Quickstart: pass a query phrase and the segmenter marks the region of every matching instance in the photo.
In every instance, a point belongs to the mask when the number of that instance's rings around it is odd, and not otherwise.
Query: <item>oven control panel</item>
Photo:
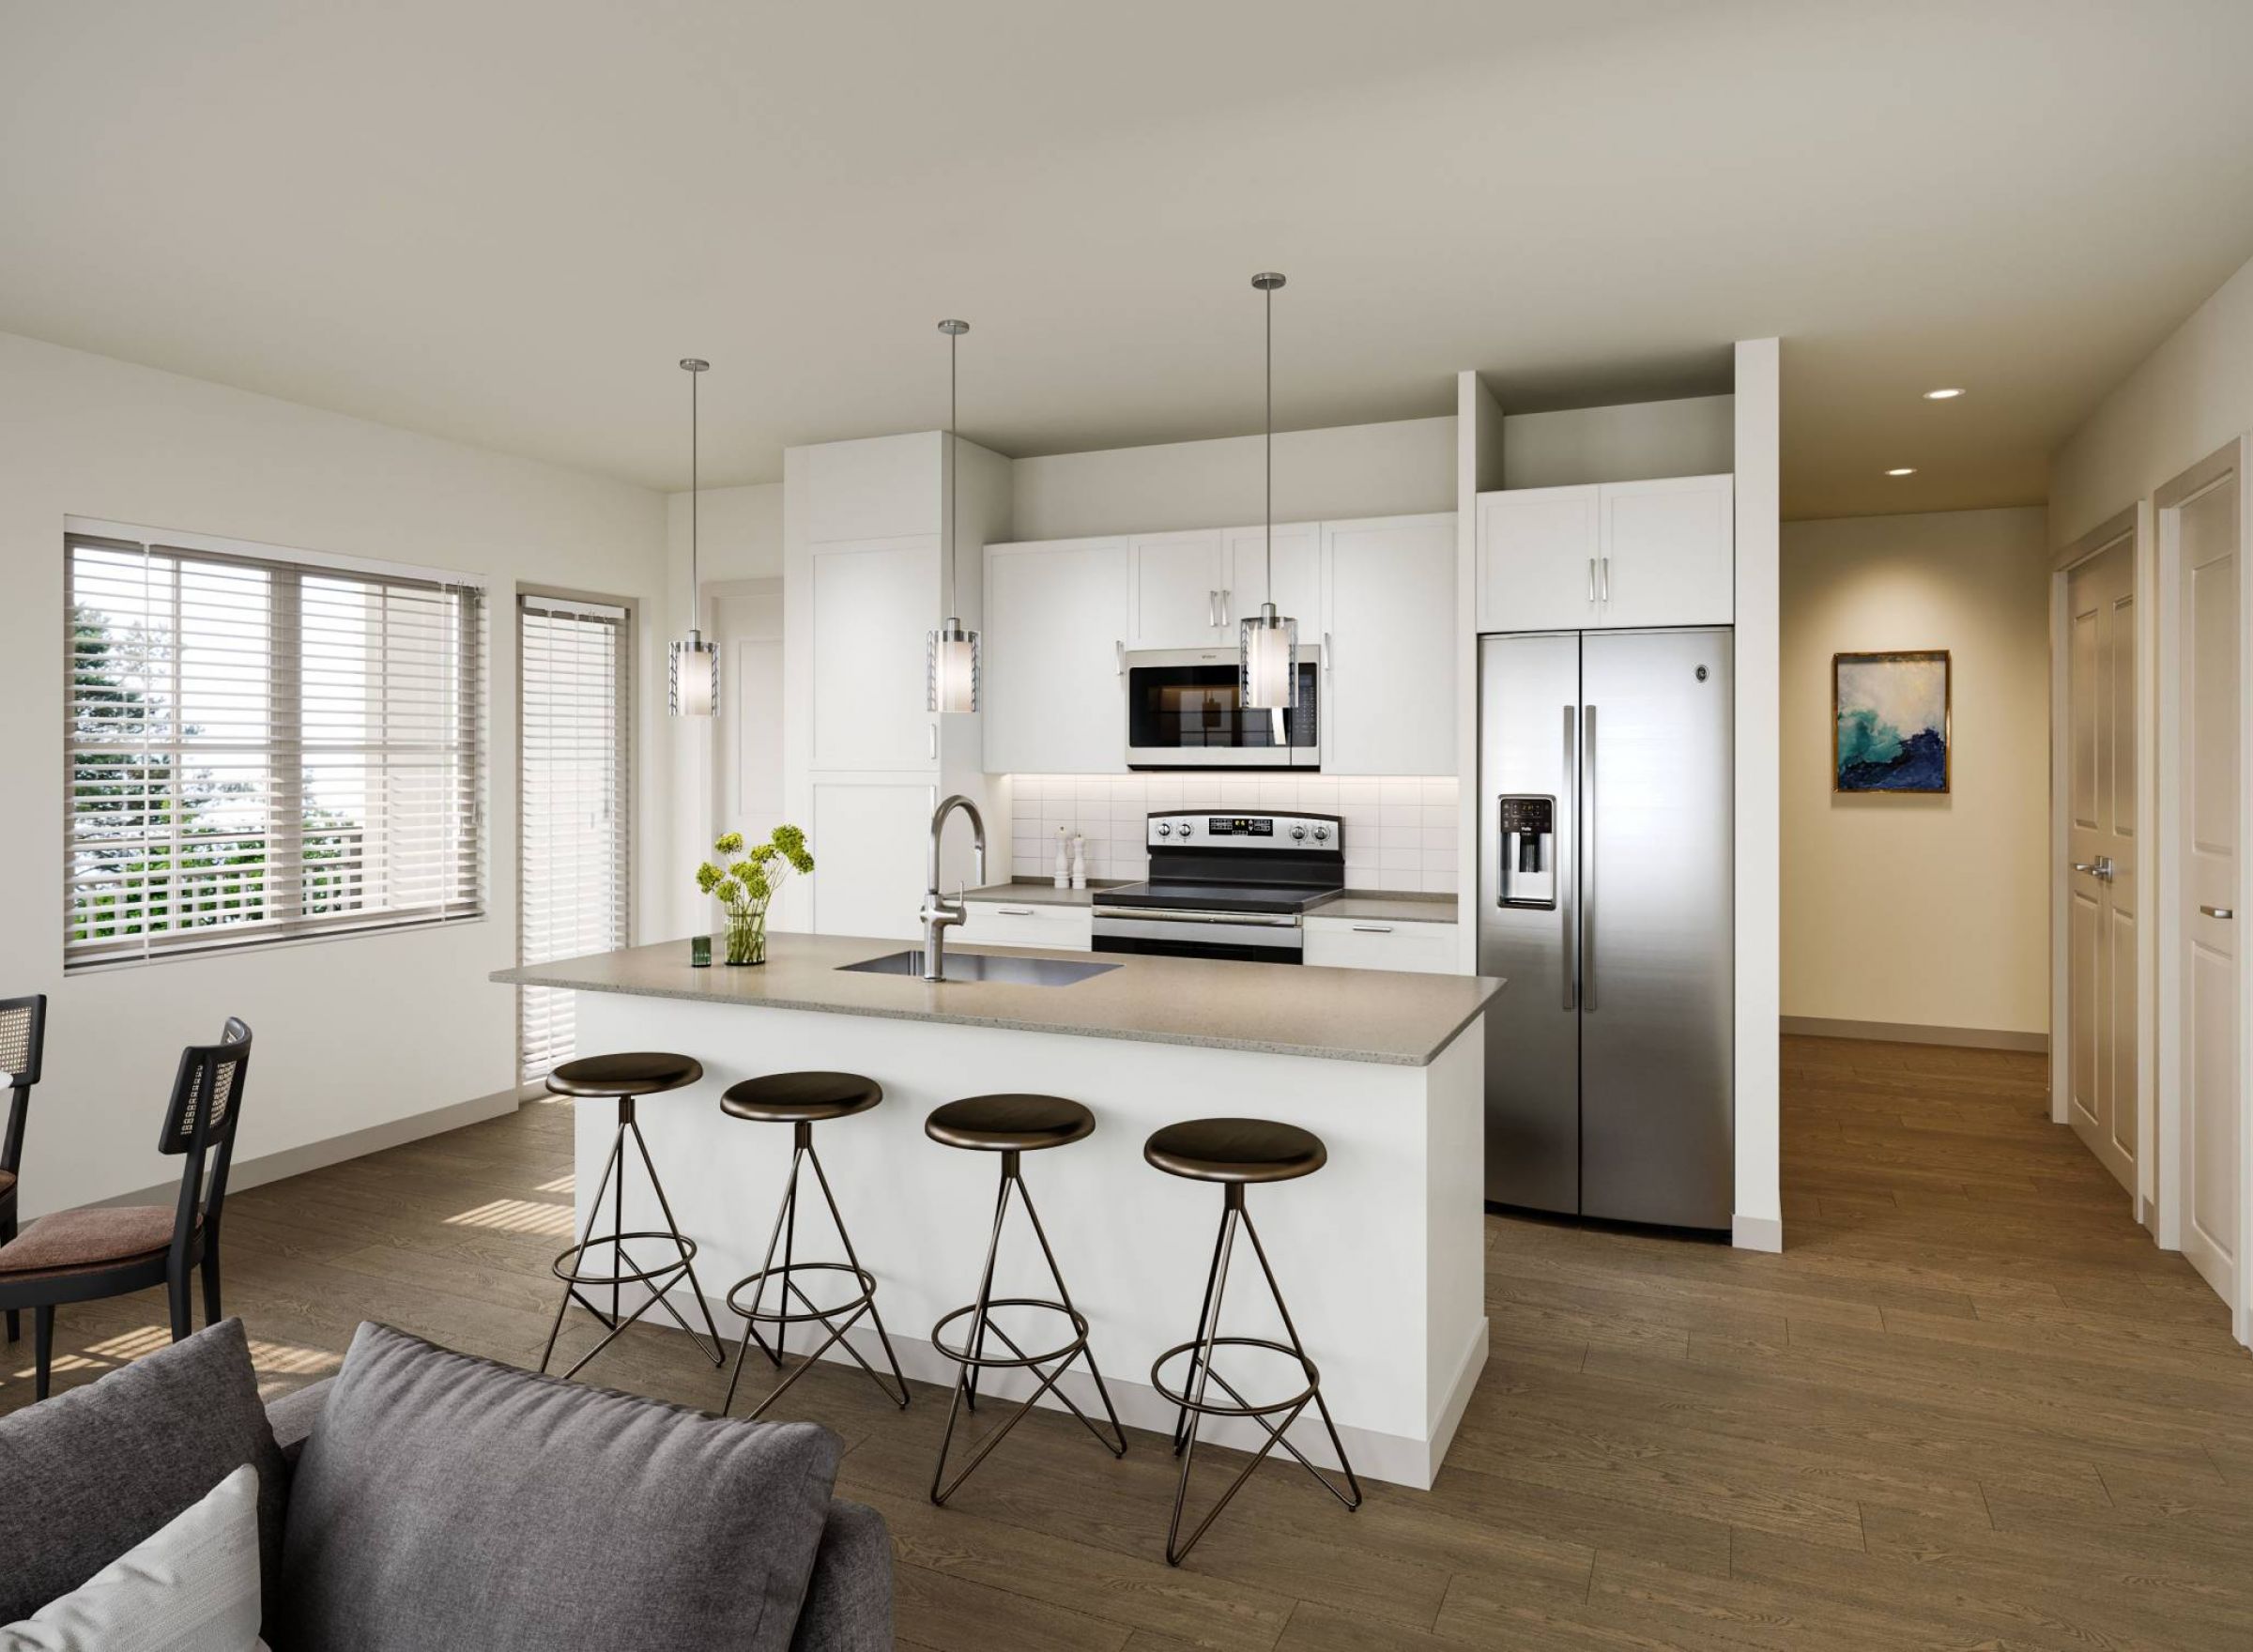
[[[1343,826],[1338,816],[1261,813],[1243,814],[1201,810],[1181,810],[1149,815],[1146,824],[1146,843],[1153,849],[1191,847],[1209,849],[1261,849],[1342,852]]]

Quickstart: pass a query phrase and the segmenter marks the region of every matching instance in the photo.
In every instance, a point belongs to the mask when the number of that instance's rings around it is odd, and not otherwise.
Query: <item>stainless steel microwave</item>
[[[1320,649],[1301,646],[1298,660],[1298,707],[1289,711],[1249,710],[1241,705],[1238,652],[1228,648],[1128,651],[1124,660],[1126,683],[1126,765],[1133,770],[1230,768],[1257,770],[1320,769],[1320,719],[1321,676]]]

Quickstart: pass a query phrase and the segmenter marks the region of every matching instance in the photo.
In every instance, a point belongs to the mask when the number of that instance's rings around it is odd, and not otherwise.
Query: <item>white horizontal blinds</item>
[[[484,667],[483,593],[469,585],[73,534],[67,541],[70,602],[67,726],[66,964],[74,967],[351,929],[440,922],[479,915],[483,887],[481,736]]]
[[[630,800],[628,618],[622,607],[526,594],[519,598],[522,823],[519,956],[524,963],[538,963],[621,947],[627,942]],[[527,987],[519,990],[520,1078],[536,1081],[575,1054],[574,993]]]

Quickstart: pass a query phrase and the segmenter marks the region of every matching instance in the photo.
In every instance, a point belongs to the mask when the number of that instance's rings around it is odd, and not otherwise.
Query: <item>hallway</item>
[[[1379,1485],[1350,1517],[1297,1474],[1263,1473],[1238,1500],[1259,1517],[1222,1522],[1179,1572],[1158,1558],[1172,1463],[1152,1435],[1116,1464],[1091,1449],[1069,1416],[1036,1415],[946,1512],[924,1500],[942,1409],[886,1412],[856,1372],[819,1370],[792,1393],[851,1443],[838,1490],[881,1507],[897,1538],[902,1645],[975,1652],[995,1648],[1568,1648],[2230,1647],[2253,1643],[2253,1358],[2230,1341],[2221,1306],[2179,1259],[2152,1248],[2109,1178],[2067,1131],[2046,1123],[2040,1057],[1795,1038],[1785,1046],[1787,1252],[1771,1257],[1641,1233],[1489,1218],[1492,1359],[1436,1490],[1424,1495]],[[534,1360],[554,1302],[545,1267],[569,1225],[568,1109],[537,1104],[503,1119],[238,1195],[228,1206],[229,1308],[244,1315],[270,1393],[327,1373],[364,1314],[498,1359]],[[58,1327],[58,1389],[161,1343],[161,1307],[138,1298],[66,1312]],[[703,1406],[725,1387],[675,1334],[636,1330],[598,1367],[603,1382]],[[29,1400],[27,1343],[0,1368],[0,1411]]]

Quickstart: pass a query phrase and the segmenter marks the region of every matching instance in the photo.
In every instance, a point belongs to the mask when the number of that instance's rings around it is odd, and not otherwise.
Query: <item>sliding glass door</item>
[[[518,599],[521,755],[518,957],[535,963],[621,947],[628,940],[631,684],[629,611],[621,605],[524,592]],[[533,1084],[575,1053],[573,993],[526,987],[519,989],[519,1077]]]

